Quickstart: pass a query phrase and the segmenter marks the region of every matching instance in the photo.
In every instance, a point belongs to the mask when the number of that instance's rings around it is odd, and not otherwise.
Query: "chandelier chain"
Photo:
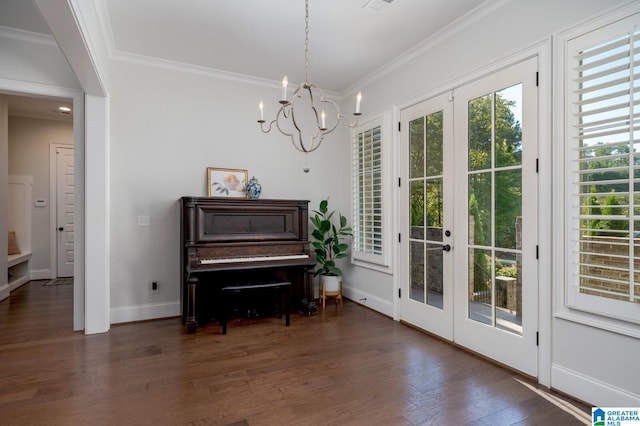
[[[305,83],[309,84],[309,1],[305,0]]]

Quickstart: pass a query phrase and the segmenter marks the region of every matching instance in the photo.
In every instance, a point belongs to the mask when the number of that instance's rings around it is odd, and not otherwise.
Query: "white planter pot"
[[[333,292],[340,292],[342,277],[336,276],[320,275],[320,289],[322,290],[324,284],[324,289],[326,293]]]

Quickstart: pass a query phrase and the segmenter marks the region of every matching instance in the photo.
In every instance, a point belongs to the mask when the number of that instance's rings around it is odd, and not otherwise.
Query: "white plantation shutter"
[[[352,151],[353,215],[353,258],[376,263],[383,263],[384,253],[384,236],[383,221],[384,217],[383,198],[383,158],[382,129],[381,120],[375,120],[356,129],[353,135]]]
[[[567,110],[567,142],[570,146],[567,174],[569,196],[567,208],[571,215],[568,236],[569,257],[567,303],[570,307],[627,321],[640,322],[640,32],[637,27],[639,17],[632,17],[575,38],[568,43],[567,72],[569,104]]]

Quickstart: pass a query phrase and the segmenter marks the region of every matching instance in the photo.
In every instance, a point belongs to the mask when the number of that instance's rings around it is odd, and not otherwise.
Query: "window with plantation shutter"
[[[352,151],[353,213],[353,235],[352,254],[353,259],[386,266],[385,233],[384,225],[385,219],[383,197],[384,199],[383,140],[383,121],[382,117],[364,124],[353,131]]]
[[[568,307],[631,322],[640,323],[640,43],[639,16],[632,16],[581,35],[568,41],[566,56],[567,87],[566,124],[567,161],[566,166],[568,227],[567,231],[567,294],[566,303]]]

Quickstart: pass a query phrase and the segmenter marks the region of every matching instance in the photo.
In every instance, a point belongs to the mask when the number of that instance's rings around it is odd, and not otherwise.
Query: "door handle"
[[[58,231],[64,231],[64,227],[60,227],[59,226]]]
[[[446,252],[452,251],[451,250],[451,246],[448,244],[446,244],[442,246],[442,250]]]

